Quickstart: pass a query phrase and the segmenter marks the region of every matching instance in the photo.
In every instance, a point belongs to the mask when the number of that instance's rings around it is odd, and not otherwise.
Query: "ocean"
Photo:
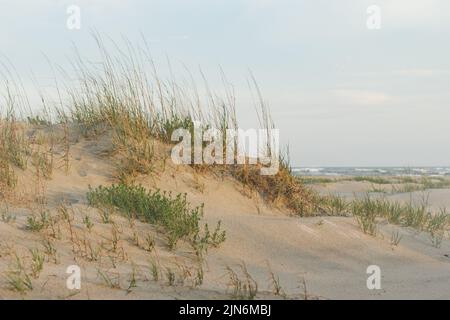
[[[450,167],[293,167],[293,173],[300,176],[450,176]]]

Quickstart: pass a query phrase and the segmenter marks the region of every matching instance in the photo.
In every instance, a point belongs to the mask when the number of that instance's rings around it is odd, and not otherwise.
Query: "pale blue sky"
[[[85,56],[95,57],[95,50],[90,32],[95,29],[118,40],[122,35],[134,40],[144,34],[156,59],[164,61],[166,53],[175,65],[181,61],[194,70],[201,65],[212,84],[219,77],[219,64],[236,88],[241,126],[254,126],[253,107],[250,103],[246,83],[249,68],[257,79],[281,135],[282,143],[289,144],[293,164],[304,166],[372,165],[413,166],[450,165],[450,0],[304,0],[155,0],[151,1],[87,0],[54,1],[46,0],[0,0],[0,53],[10,58],[24,78],[33,70],[40,82],[45,83],[48,70],[43,54],[63,66],[74,42]],[[71,31],[66,28],[66,7],[73,4],[81,7],[81,30]],[[373,3],[381,8],[381,30],[370,30],[366,28],[367,7]]]

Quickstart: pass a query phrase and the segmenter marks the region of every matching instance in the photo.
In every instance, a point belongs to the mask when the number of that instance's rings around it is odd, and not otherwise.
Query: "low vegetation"
[[[375,193],[393,194],[406,193],[436,189],[441,189],[450,188],[450,179],[446,177],[406,176],[387,177],[369,176],[341,177],[334,178],[307,176],[298,176],[297,179],[301,182],[306,185],[327,184],[352,181],[359,182],[367,182],[371,184],[370,192]]]
[[[278,172],[274,175],[263,176],[259,174],[259,170],[258,166],[237,166],[233,168],[232,174],[236,179],[252,189],[257,191],[267,200],[272,203],[285,205],[296,214],[302,216],[309,216],[317,214],[316,209],[316,193],[307,188],[293,176],[289,164],[282,158]]]
[[[205,233],[201,233],[200,219],[203,217],[203,206],[191,208],[186,198],[186,194],[179,194],[173,197],[171,193],[161,192],[160,190],[150,191],[141,186],[132,186],[121,184],[107,187],[101,186],[95,189],[91,189],[87,195],[87,198],[90,205],[100,208],[113,208],[126,215],[131,218],[136,218],[146,222],[164,227],[167,234],[169,247],[174,248],[180,239],[186,239],[196,246],[200,243],[207,245],[217,245],[225,240],[225,231],[220,230],[220,221],[212,235],[205,224]]]
[[[351,213],[355,216],[363,231],[372,235],[376,234],[376,223],[377,219],[382,218],[386,219],[390,223],[400,225],[406,227],[411,227],[421,231],[426,231],[433,235],[440,234],[447,230],[450,225],[450,216],[444,209],[437,213],[433,213],[428,209],[428,205],[425,198],[421,204],[417,205],[412,202],[402,203],[396,201],[392,201],[384,198],[371,198],[368,194],[364,198],[351,201]]]
[[[340,177],[336,178],[312,177],[297,177],[301,182],[309,184],[323,184],[349,181],[366,182],[371,183],[371,187],[364,196],[351,199],[346,199],[341,196],[333,194],[323,196],[316,193],[315,198],[315,211],[321,214],[330,215],[346,215],[354,217],[363,231],[368,234],[376,235],[378,222],[384,218],[390,223],[406,227],[411,227],[417,230],[429,232],[433,246],[439,246],[450,226],[450,216],[445,209],[435,212],[430,211],[426,197],[418,204],[411,201],[405,203],[388,199],[384,196],[391,194],[400,193],[408,193],[433,189],[450,188],[450,179],[443,177],[407,177]],[[401,237],[398,233],[392,236],[391,242],[395,245],[399,244]]]
[[[353,216],[366,234],[377,235],[377,224],[380,219],[384,219],[393,224],[413,228],[420,231],[425,231],[430,233],[433,241],[439,240],[450,226],[450,215],[444,208],[437,212],[433,212],[429,209],[428,202],[425,196],[419,204],[410,201],[405,203],[388,199],[385,197],[374,197],[369,192],[362,197],[348,200],[341,196],[332,194],[324,196],[316,195],[315,201],[316,205],[316,211],[326,215],[334,215]]]
[[[240,270],[235,270],[227,265],[226,269],[229,279],[229,285],[231,298],[237,300],[254,300],[258,292],[258,284],[250,274],[247,269],[246,265],[243,262],[239,267]]]

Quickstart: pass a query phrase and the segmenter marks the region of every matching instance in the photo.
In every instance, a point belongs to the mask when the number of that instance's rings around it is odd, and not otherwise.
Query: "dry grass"
[[[317,214],[317,207],[316,194],[311,190],[307,188],[297,179],[293,176],[288,165],[284,161],[280,161],[280,167],[277,174],[265,176],[259,174],[260,167],[247,165],[243,166],[237,166],[231,169],[233,177],[245,185],[259,192],[268,202],[286,206],[296,214],[303,216],[313,215]]]
[[[5,119],[0,119],[0,196],[6,197],[13,191],[17,184],[17,176],[15,172],[16,169],[26,169],[27,165],[27,158],[29,154],[29,142],[26,140],[24,131],[22,126],[11,113],[13,111],[9,111]]]
[[[193,132],[195,123],[201,123],[200,130],[217,127],[226,139],[226,129],[238,129],[235,106],[237,102],[232,89],[223,74],[223,96],[211,91],[204,75],[204,97],[194,82],[186,86],[179,85],[174,77],[165,80],[158,73],[155,64],[145,46],[134,46],[126,42],[126,52],[119,50],[120,46],[113,42],[106,44],[100,36],[94,35],[102,60],[93,68],[89,61],[78,55],[72,62],[74,69],[72,73],[62,71],[64,86],[55,83],[58,95],[54,105],[48,104],[52,99],[42,97],[43,107],[42,116],[27,115],[28,123],[33,126],[48,127],[52,133],[57,128],[63,131],[61,138],[57,139],[51,134],[46,149],[39,148],[31,153],[30,144],[11,110],[21,109],[12,94],[25,94],[20,87],[9,89],[12,93],[5,99],[10,111],[1,123],[0,168],[0,186],[2,190],[13,189],[16,183],[14,169],[27,167],[27,157],[31,156],[33,166],[39,178],[50,179],[52,174],[56,144],[60,146],[64,169],[68,173],[70,154],[70,132],[77,132],[94,140],[102,135],[109,135],[113,146],[110,155],[116,165],[115,177],[121,183],[132,184],[139,175],[154,175],[160,164],[168,157],[167,153],[154,149],[157,143],[171,144],[171,134],[175,129],[183,128]],[[267,201],[284,205],[299,215],[312,215],[315,209],[313,196],[291,173],[288,162],[280,157],[281,168],[277,174],[272,176],[261,176],[259,170],[262,165],[227,165],[220,169],[223,174],[231,175],[248,187],[260,193]],[[261,128],[272,129],[274,125],[255,80],[252,78],[253,89],[258,99],[257,114]],[[217,166],[192,165],[197,170],[215,170]],[[267,143],[267,154],[273,154],[272,146]],[[69,79],[78,79],[74,84]]]

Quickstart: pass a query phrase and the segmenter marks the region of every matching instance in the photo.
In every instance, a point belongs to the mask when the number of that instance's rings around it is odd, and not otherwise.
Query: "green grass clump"
[[[427,225],[429,220],[431,219],[432,215],[427,208],[427,204],[424,202],[418,206],[414,206],[411,202],[404,204],[402,208],[403,212],[403,217],[402,221],[403,225],[415,228],[421,230],[426,229],[426,225]]]
[[[50,217],[48,212],[46,211],[41,211],[38,216],[34,214],[32,215],[27,217],[27,223],[26,228],[31,231],[39,232],[40,231],[49,225],[50,221]]]
[[[411,183],[417,183],[417,179],[413,177],[409,176],[400,176],[402,177],[397,177],[396,179],[398,183],[402,184]]]
[[[379,200],[373,200],[368,197],[362,199],[358,199],[354,200],[351,204],[351,209],[353,214],[364,233],[372,235],[376,235],[377,231],[377,224],[376,220],[380,213],[381,206]]]
[[[356,199],[351,202],[350,207],[351,212],[358,222],[364,232],[372,235],[376,235],[376,218],[385,218],[390,223],[414,228],[418,230],[430,232],[432,236],[442,234],[450,225],[450,216],[444,209],[437,213],[433,213],[428,210],[428,205],[425,198],[418,206],[411,201],[406,203],[402,203],[382,198],[374,199],[367,195],[361,199]]]
[[[6,272],[6,280],[11,290],[16,291],[24,295],[27,291],[33,290],[33,285],[30,276],[25,269],[23,262],[16,253],[15,255],[15,260],[14,267]]]
[[[391,180],[380,177],[376,177],[360,176],[356,176],[358,177],[353,177],[346,180],[350,181],[365,182],[369,182],[375,184],[391,184]]]
[[[434,214],[434,215],[430,216],[427,222],[426,226],[426,230],[432,234],[439,232],[445,229],[449,224],[450,226],[450,216],[446,209],[441,209],[440,212]]]
[[[442,189],[449,188],[450,186],[450,180],[442,177],[425,177],[421,179],[419,183],[423,184],[424,189]]]
[[[163,141],[168,143],[172,143],[171,138],[173,132],[177,129],[182,128],[188,130],[192,135],[194,131],[194,122],[190,116],[182,116],[174,114],[170,117],[162,118],[155,123],[157,124],[156,131],[156,135]]]
[[[150,191],[141,186],[131,186],[123,184],[119,184],[108,187],[99,186],[96,190],[91,188],[87,195],[89,204],[97,208],[108,207],[115,207],[120,212],[131,218],[136,218],[146,222],[164,227],[167,233],[169,247],[174,248],[180,239],[186,239],[192,243],[200,238],[207,243],[214,240],[209,237],[199,236],[200,232],[200,221],[203,215],[203,205],[191,208],[186,198],[186,194],[179,194],[174,197],[169,193],[158,190]],[[223,234],[223,237],[215,236],[224,240],[224,230],[216,233]]]
[[[396,177],[393,182],[399,184],[399,186],[393,185],[392,186],[391,194],[400,193],[408,193],[436,189],[445,189],[450,187],[450,179],[443,177],[422,177],[418,178],[412,177]]]
[[[313,177],[301,176],[303,177],[298,177],[298,180],[302,183],[307,185],[316,184],[324,184],[338,182],[338,180],[324,177]]]
[[[337,216],[346,215],[348,212],[350,207],[348,202],[342,196],[329,194],[331,195],[325,196],[318,196],[318,210],[320,210],[326,214],[331,215]]]

